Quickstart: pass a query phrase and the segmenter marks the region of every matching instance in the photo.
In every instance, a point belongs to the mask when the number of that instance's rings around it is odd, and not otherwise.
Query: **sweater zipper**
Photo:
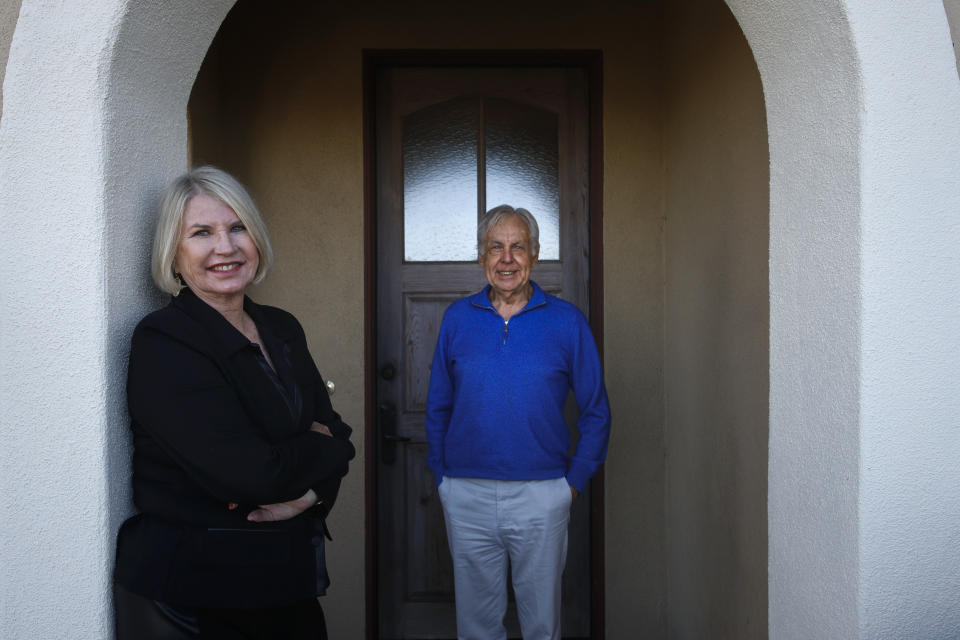
[[[507,341],[509,334],[509,320],[504,320],[504,327],[501,336],[501,347],[506,346]],[[499,315],[495,308],[490,304],[480,304],[472,300],[471,303],[478,308],[488,310],[499,316]],[[521,315],[546,304],[545,301],[541,301],[540,303],[532,307],[525,308],[518,312],[515,316]]]

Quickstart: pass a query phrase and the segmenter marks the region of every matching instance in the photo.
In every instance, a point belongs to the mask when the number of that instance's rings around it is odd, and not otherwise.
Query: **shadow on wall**
[[[5,76],[9,50],[12,40],[21,5],[21,0],[7,0],[4,2],[0,3],[0,119],[2,119],[3,103],[3,84]]]

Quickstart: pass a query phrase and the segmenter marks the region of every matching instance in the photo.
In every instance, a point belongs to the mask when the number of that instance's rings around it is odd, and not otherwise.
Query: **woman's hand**
[[[261,505],[247,516],[247,521],[258,522],[281,521],[290,519],[299,515],[316,504],[318,499],[317,495],[313,489],[309,489],[306,493],[296,500],[280,503]]]
[[[290,519],[299,515],[316,504],[318,497],[313,489],[309,489],[305,494],[296,500],[280,503],[261,505],[247,516],[248,521],[256,522],[281,521]],[[331,437],[333,436],[329,428],[325,425],[316,421],[311,424],[309,430]],[[227,508],[232,510],[238,506],[236,503],[229,503]]]
[[[318,422],[313,422],[309,430],[317,432],[330,437],[334,437],[330,430],[327,426]]]

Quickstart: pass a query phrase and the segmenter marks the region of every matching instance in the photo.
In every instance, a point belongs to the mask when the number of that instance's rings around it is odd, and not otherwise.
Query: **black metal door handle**
[[[397,425],[396,410],[393,404],[389,403],[380,403],[378,410],[379,425],[382,440],[381,443],[381,460],[383,464],[388,465],[393,464],[396,460],[397,454],[396,449],[397,443],[407,442],[410,441],[409,437],[401,436],[397,434]]]

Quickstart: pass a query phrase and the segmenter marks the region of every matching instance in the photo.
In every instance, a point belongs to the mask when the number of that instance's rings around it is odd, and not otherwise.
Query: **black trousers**
[[[327,640],[325,621],[322,609],[316,598],[282,606],[248,609],[202,608],[172,606],[132,593],[120,585],[114,584],[114,602],[117,640]]]

